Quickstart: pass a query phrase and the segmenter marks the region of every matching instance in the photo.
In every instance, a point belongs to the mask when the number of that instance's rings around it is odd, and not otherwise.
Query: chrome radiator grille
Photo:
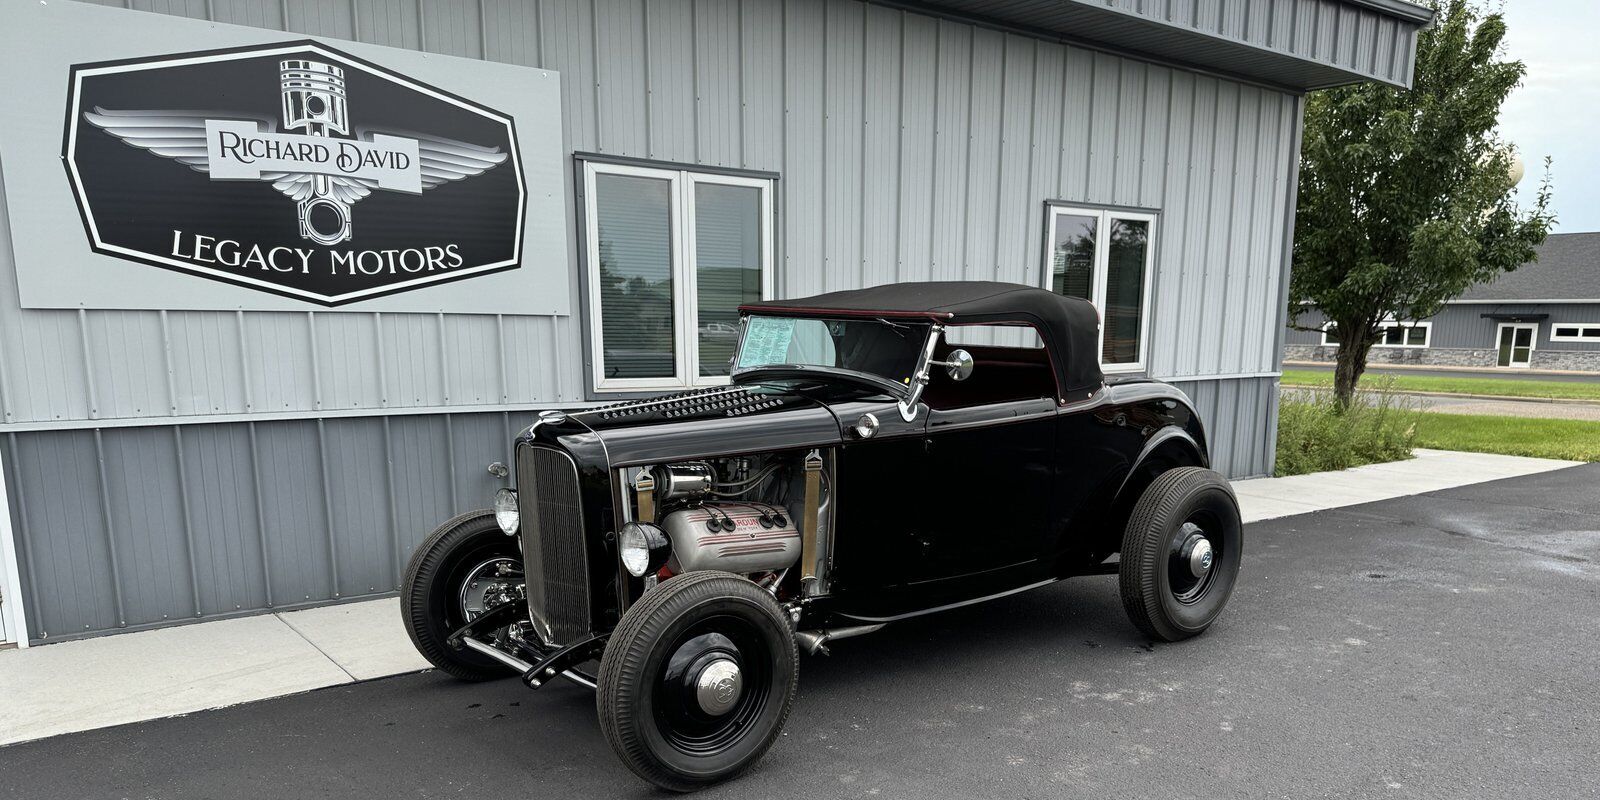
[[[525,565],[530,613],[546,643],[564,645],[588,635],[591,629],[587,558],[576,465],[568,455],[550,448],[522,445],[518,449],[516,460],[522,547]]]

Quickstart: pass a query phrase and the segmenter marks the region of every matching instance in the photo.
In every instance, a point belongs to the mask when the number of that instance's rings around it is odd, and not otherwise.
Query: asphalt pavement
[[[1589,383],[1600,383],[1600,373],[1551,372],[1507,369],[1481,370],[1453,370],[1449,369],[1389,367],[1377,364],[1369,364],[1365,370],[1367,374],[1413,375],[1433,377],[1484,379],[1495,379],[1513,381],[1547,381]],[[1283,365],[1285,369],[1330,372],[1335,368],[1331,363],[1318,363],[1296,362]]]
[[[1544,419],[1563,419],[1600,422],[1600,403],[1505,399],[1490,399],[1437,395],[1415,395],[1422,410],[1441,413],[1491,416],[1507,416]]]
[[[1600,464],[1250,524],[1240,584],[1223,618],[1201,639],[1170,645],[1147,642],[1125,621],[1112,577],[1078,579],[993,602],[892,625],[878,634],[837,643],[832,657],[806,659],[787,732],[753,773],[700,797],[1121,798],[1594,797],[1600,790],[1594,755],[1600,751],[1600,655]],[[0,798],[57,798],[564,798],[660,796],[616,762],[596,727],[592,694],[563,683],[532,693],[513,680],[467,685],[430,672],[345,686],[194,715],[63,736],[0,749]]]
[[[1408,398],[1416,409],[1436,413],[1483,416],[1500,416],[1536,419],[1558,419],[1600,422],[1600,403],[1575,401],[1568,402],[1539,399],[1493,399],[1481,397],[1394,392],[1390,394]],[[1283,397],[1308,399],[1329,393],[1331,389],[1322,387],[1284,386]],[[1363,395],[1369,403],[1376,404],[1379,398],[1377,394],[1368,393]]]

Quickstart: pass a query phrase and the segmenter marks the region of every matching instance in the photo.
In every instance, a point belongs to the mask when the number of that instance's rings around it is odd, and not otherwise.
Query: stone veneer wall
[[[1495,367],[1497,352],[1493,349],[1459,348],[1376,348],[1369,350],[1368,363],[1450,367]],[[1600,372],[1600,351],[1535,350],[1530,369]],[[1338,347],[1290,344],[1285,346],[1285,361],[1334,362]]]
[[[1544,350],[1535,350],[1532,360],[1532,368],[1539,369],[1596,372],[1600,372],[1600,351]]]

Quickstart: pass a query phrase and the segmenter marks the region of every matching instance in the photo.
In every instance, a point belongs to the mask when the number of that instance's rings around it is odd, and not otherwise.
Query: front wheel
[[[1242,523],[1236,499],[1226,480],[1213,470],[1182,466],[1163,473],[1141,495],[1125,528],[1119,571],[1121,598],[1129,618],[1142,632],[1155,639],[1171,642],[1193,637],[1205,631],[1221,613],[1234,587],[1241,560],[1243,540]]]
[[[400,590],[403,620],[409,636],[420,653],[439,670],[465,680],[479,681],[505,677],[514,674],[500,663],[469,649],[452,647],[445,641],[450,633],[488,609],[511,600],[524,581],[522,558],[517,540],[502,533],[491,511],[481,510],[455,517],[439,527],[417,547],[406,569]],[[496,638],[506,634],[504,630],[495,632]]]
[[[748,580],[728,573],[705,571],[675,576],[646,593],[625,613],[607,642],[597,682],[597,711],[602,730],[619,758],[640,777],[667,790],[688,791],[739,775],[764,754],[776,739],[790,710],[797,679],[797,655],[790,623],[775,598]]]

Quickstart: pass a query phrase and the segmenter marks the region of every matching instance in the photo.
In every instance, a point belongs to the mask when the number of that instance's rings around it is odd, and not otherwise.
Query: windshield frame
[[[913,396],[913,387],[925,379],[932,350],[942,328],[931,320],[895,321],[880,317],[856,315],[817,315],[754,313],[745,313],[740,315],[740,339],[733,357],[733,366],[730,371],[730,379],[737,384],[743,376],[797,377],[802,376],[827,376],[871,385],[880,388],[901,400]],[[916,357],[909,384],[903,384],[874,373],[835,367],[804,364],[769,364],[741,369],[737,366],[739,357],[743,350],[751,316],[758,316],[785,319],[857,322],[875,321],[887,325],[924,329],[924,338],[917,346]]]

